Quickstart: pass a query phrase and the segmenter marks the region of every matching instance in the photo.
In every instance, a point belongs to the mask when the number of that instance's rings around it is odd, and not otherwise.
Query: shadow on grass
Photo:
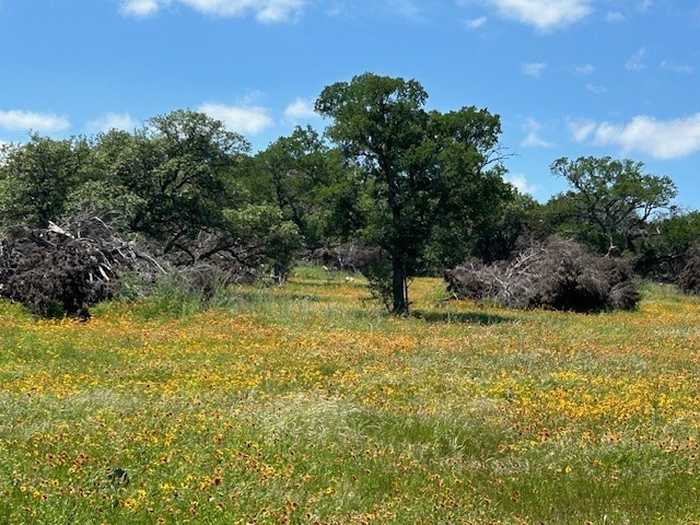
[[[514,323],[515,319],[482,312],[451,312],[447,311],[443,312],[436,311],[414,310],[410,315],[417,319],[423,320],[429,323],[457,323],[483,325],[491,325],[503,323]]]

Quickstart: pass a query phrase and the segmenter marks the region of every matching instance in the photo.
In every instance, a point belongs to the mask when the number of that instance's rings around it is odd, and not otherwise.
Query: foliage
[[[537,244],[525,250],[512,260],[488,265],[472,262],[449,271],[445,275],[450,292],[457,298],[470,298],[478,300],[491,300],[508,307],[521,308],[534,308],[541,307],[567,311],[590,312],[617,309],[630,310],[636,308],[640,297],[629,264],[619,259],[591,255],[584,247],[574,242],[551,238],[546,244]]]
[[[230,182],[230,175],[250,146],[240,135],[226,130],[224,124],[203,114],[186,111],[176,111],[169,114],[152,118],[147,127],[133,134],[113,131],[101,137],[96,146],[96,155],[107,171],[115,174],[114,184],[123,186],[143,200],[131,224],[131,229],[159,242],[165,255],[178,251],[187,252],[187,243],[197,237],[202,231],[222,228],[225,224],[223,210],[237,203],[236,187]]]
[[[50,223],[81,217],[97,218],[129,239],[138,239],[161,261],[178,273],[182,267],[211,268],[211,274],[226,275],[228,280],[237,282],[263,278],[279,282],[285,279],[300,247],[299,231],[293,223],[285,219],[276,204],[254,204],[239,170],[245,166],[249,144],[239,135],[226,130],[224,124],[205,115],[188,111],[175,112],[152,119],[146,127],[133,133],[113,130],[92,140],[74,139],[59,141],[33,136],[28,144],[3,149],[4,160],[0,168],[0,229],[45,228]],[[54,294],[66,295],[58,301],[70,316],[111,295],[118,287],[112,280],[104,291],[98,292],[90,253],[81,251],[80,246],[61,243],[61,247],[47,246],[46,251],[59,250],[45,259],[56,265],[49,283],[31,285],[41,298],[27,300],[38,313],[46,313]],[[34,282],[42,276],[38,249],[13,252],[14,266],[37,267],[30,280]],[[131,274],[127,279],[131,295],[140,296],[152,286],[148,275],[143,280]],[[18,298],[31,292],[19,288],[28,282],[17,276],[12,297]],[[66,259],[60,264],[55,257]],[[50,285],[53,292],[43,289]],[[84,255],[87,261],[78,261]]]
[[[408,284],[412,276],[437,274],[473,256],[486,263],[507,260],[533,240],[542,242],[553,234],[578,240],[601,253],[634,252],[634,269],[643,276],[673,283],[688,262],[689,248],[700,241],[698,213],[681,213],[673,207],[669,216],[661,216],[677,192],[670,178],[646,174],[642,163],[604,158],[558,159],[551,170],[568,181],[572,189],[541,205],[506,183],[499,153],[500,117],[472,106],[445,113],[426,110],[427,93],[417,81],[366,74],[327,87],[315,103],[318,112],[332,121],[324,136],[310,127],[298,127],[253,157],[247,140],[210,116],[190,111],[177,111],[156,117],[135,132],[111,131],[92,138],[78,137],[58,140],[32,135],[25,144],[0,146],[0,234],[19,228],[38,229],[76,217],[99,217],[125,239],[137,241],[173,271],[194,267],[216,268],[234,283],[255,280],[282,283],[301,254],[339,268],[363,272],[373,290],[397,315],[409,311]],[[147,275],[142,285],[134,278],[133,295],[140,296],[152,285]]]
[[[58,140],[32,135],[27,143],[19,147],[11,147],[4,150],[3,160],[0,164],[0,230],[7,229],[20,224],[32,227],[46,228],[50,220],[56,220],[63,215],[67,196],[82,179],[88,176],[93,167],[91,160],[91,145],[87,140],[80,138]]]
[[[680,212],[676,211],[669,216],[660,218],[652,223],[648,229],[648,234],[639,248],[635,263],[635,271],[645,277],[665,282],[672,282],[676,281],[680,273],[687,264],[695,246],[700,246],[700,212]]]
[[[644,235],[647,223],[656,211],[667,207],[678,192],[670,177],[652,175],[644,173],[644,164],[628,160],[615,160],[609,157],[600,158],[582,157],[574,161],[564,158],[558,159],[552,165],[552,172],[563,178],[572,186],[573,191],[558,199],[569,206],[569,219],[583,222],[588,231],[593,231],[606,243],[605,250],[617,249],[624,250],[631,248],[635,240]]]
[[[302,239],[297,226],[293,223],[284,219],[282,212],[279,208],[267,205],[249,205],[237,210],[227,210],[226,216],[230,223],[231,239],[235,241],[229,250],[229,254],[238,254],[234,257],[240,262],[245,262],[245,256],[249,257],[246,265],[251,268],[269,268],[271,277],[279,282],[284,281],[291,269],[302,244]]]
[[[476,231],[473,246],[468,253],[459,253],[463,256],[458,260],[454,257],[443,259],[443,267],[451,267],[466,259],[468,255],[472,255],[485,262],[491,262],[509,259],[522,248],[522,243],[531,237],[538,238],[541,226],[537,221],[541,205],[530,196],[521,194],[515,191],[510,199],[502,201],[500,208],[496,208],[482,227]]]
[[[367,225],[362,234],[366,241],[383,249],[390,259],[391,271],[383,278],[390,278],[377,289],[381,295],[391,291],[392,312],[405,314],[409,308],[407,280],[419,268],[421,257],[435,230],[441,229],[444,240],[451,241],[473,222],[478,222],[482,215],[510,191],[501,178],[502,170],[497,164],[489,168],[500,134],[500,119],[484,110],[466,108],[445,114],[425,111],[425,105],[428,95],[418,81],[364,74],[346,82],[336,83],[326,88],[316,102],[316,111],[333,119],[327,135],[336,142],[347,159],[362,171],[373,206],[368,210]]]
[[[294,223],[302,236],[306,249],[313,250],[345,240],[363,225],[362,213],[358,206],[359,200],[359,182],[355,171],[345,165],[339,151],[330,148],[313,128],[297,127],[289,137],[281,137],[256,157],[258,169],[253,173],[266,180],[273,191],[270,200],[280,208],[285,219]]]
[[[123,186],[114,185],[104,180],[92,180],[84,183],[68,194],[65,201],[63,213],[66,217],[83,216],[90,216],[99,217],[118,230],[127,232],[139,212],[146,204],[146,200]]]

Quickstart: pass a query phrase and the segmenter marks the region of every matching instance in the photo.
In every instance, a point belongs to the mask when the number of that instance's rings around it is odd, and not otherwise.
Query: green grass
[[[176,288],[166,288],[145,302],[101,304],[89,323],[35,320],[14,304],[0,303],[0,523],[586,523],[690,523],[700,521],[700,374],[700,300],[679,295],[673,288],[647,285],[640,311],[591,315],[499,309],[466,302],[446,303],[440,280],[419,278],[412,284],[413,316],[397,320],[370,302],[362,279],[304,266],[284,288],[238,287],[207,310],[198,298],[178,296]]]

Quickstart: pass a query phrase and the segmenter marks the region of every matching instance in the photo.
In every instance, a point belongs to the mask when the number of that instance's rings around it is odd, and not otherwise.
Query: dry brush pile
[[[60,221],[60,225],[50,222],[46,228],[15,226],[0,236],[0,297],[22,304],[35,314],[43,317],[66,316],[88,319],[90,307],[119,295],[125,298],[140,299],[154,292],[160,282],[176,286],[182,292],[209,301],[220,291],[234,284],[259,282],[279,282],[287,276],[291,262],[271,265],[275,254],[268,253],[275,240],[252,234],[237,237],[219,232],[201,231],[194,239],[183,239],[176,250],[168,252],[160,242],[134,233],[123,235],[108,222],[92,215],[80,214]]]
[[[678,284],[682,291],[689,294],[700,294],[700,248],[697,248],[691,252],[686,265],[680,274],[678,280]]]
[[[636,308],[640,298],[631,268],[624,260],[612,257],[601,257],[592,254],[576,242],[554,238],[545,242],[531,245],[510,261],[500,262],[488,265],[473,260],[444,273],[449,292],[456,298],[468,298],[481,301],[491,301],[511,308],[546,308],[565,311],[592,312],[616,309],[630,310]]]
[[[96,217],[79,216],[59,225],[51,223],[45,228],[14,227],[0,241],[0,296],[23,304],[35,314],[45,316],[60,314],[85,318],[89,317],[88,307],[110,298],[118,291],[120,274],[128,270],[138,270],[141,274],[154,276],[157,271],[165,271],[153,258],[138,249],[135,245],[124,240],[106,223]]]
[[[385,255],[380,248],[368,246],[358,243],[351,242],[332,247],[326,247],[315,250],[309,254],[308,258],[310,263],[321,265],[326,268],[339,271],[346,271],[356,273],[366,273],[368,269],[378,264],[385,259]]]

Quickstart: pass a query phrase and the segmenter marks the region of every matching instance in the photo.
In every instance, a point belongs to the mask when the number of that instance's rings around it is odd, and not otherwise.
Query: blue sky
[[[429,107],[444,110],[470,105],[485,107],[502,116],[510,179],[541,200],[564,188],[549,172],[548,165],[558,156],[611,155],[642,160],[651,172],[673,176],[680,190],[679,204],[700,209],[700,0],[0,0],[0,142],[23,141],[30,129],[55,137],[95,132],[112,127],[131,129],[153,115],[179,108],[201,109],[225,121],[230,128],[241,132],[259,149],[298,124],[324,125],[311,111],[312,102],[325,85],[366,71],[419,79],[430,93]]]

